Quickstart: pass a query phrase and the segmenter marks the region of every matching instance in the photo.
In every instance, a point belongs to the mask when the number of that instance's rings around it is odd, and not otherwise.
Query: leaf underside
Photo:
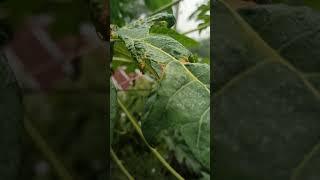
[[[215,118],[214,123],[215,131],[214,136],[215,154],[214,165],[216,179],[230,179],[234,178],[252,180],[259,179],[263,180],[304,179],[320,178],[319,170],[316,165],[320,164],[319,157],[320,149],[316,148],[319,142],[320,122],[320,97],[318,91],[312,88],[318,83],[316,76],[307,76],[307,73],[315,73],[319,71],[317,50],[319,46],[319,41],[316,34],[306,39],[293,40],[315,24],[319,24],[318,17],[310,16],[310,13],[315,13],[306,8],[300,9],[282,5],[266,6],[257,6],[252,9],[241,10],[240,12],[268,43],[273,49],[263,42],[259,36],[245,23],[241,17],[224,4],[220,2],[214,5],[215,14],[214,27],[215,42],[213,46],[212,56],[214,61],[217,91],[214,96]],[[310,49],[307,53],[314,57],[309,59],[304,48],[298,48],[300,43],[291,43],[304,41],[304,45]],[[276,53],[281,53],[282,57]]]

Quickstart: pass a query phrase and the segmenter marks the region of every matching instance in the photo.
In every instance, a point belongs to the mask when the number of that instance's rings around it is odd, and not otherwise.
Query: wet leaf
[[[165,76],[161,81],[159,87],[156,92],[156,94],[150,101],[149,108],[142,123],[142,129],[146,138],[151,142],[154,142],[159,133],[164,130],[173,128],[179,131],[187,144],[194,155],[208,170],[210,166],[210,135],[210,115],[210,91],[205,84],[209,77],[203,77],[199,71],[206,71],[210,72],[208,65],[202,64],[198,66],[202,66],[201,70],[196,68],[191,69],[196,73],[192,74],[184,65],[177,61],[171,61],[166,67],[164,71]],[[205,72],[204,72],[204,75],[209,75]],[[196,77],[201,77],[200,80]]]
[[[154,93],[148,99],[145,106],[145,113],[142,119],[142,130],[147,141],[154,145],[156,141],[160,138],[161,133],[167,130],[174,129],[180,134],[184,144],[195,159],[200,162],[203,167],[206,171],[210,170],[210,106],[210,93],[209,82],[210,68],[208,64],[190,63],[193,58],[193,54],[177,40],[184,40],[176,36],[172,36],[165,32],[171,32],[170,28],[174,25],[175,21],[172,15],[165,13],[160,13],[145,19],[138,20],[124,27],[120,28],[115,31],[120,42],[124,42],[126,47],[135,61],[139,63],[141,69],[156,75],[155,77],[157,84],[154,89]],[[157,27],[162,29],[157,31]]]
[[[168,64],[169,62],[177,60],[184,61],[188,61],[192,56],[191,52],[184,47],[181,43],[169,36],[161,34],[150,33],[150,28],[154,25],[160,26],[159,24],[164,28],[168,28],[173,26],[175,21],[173,16],[169,14],[164,13],[160,13],[145,19],[139,20],[132,23],[124,27],[117,30],[117,35],[125,44],[132,56],[142,67],[149,66],[152,70],[156,71],[158,76],[161,76],[161,71],[162,65]]]

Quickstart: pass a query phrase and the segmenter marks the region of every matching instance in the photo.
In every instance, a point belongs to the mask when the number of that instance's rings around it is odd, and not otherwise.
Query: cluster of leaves
[[[213,43],[212,56],[215,69],[215,81],[214,98],[215,116],[214,125],[215,129],[213,138],[215,150],[215,155],[213,163],[216,179],[268,179],[281,180],[285,179],[300,180],[319,179],[320,152],[319,147],[319,131],[320,103],[319,78],[320,56],[318,50],[320,46],[319,22],[320,14],[310,8],[280,4],[258,5],[241,9],[237,12],[223,1],[219,1],[213,8],[215,12],[214,31],[215,41],[220,43]]]
[[[159,13],[144,19],[140,19],[119,28],[114,26],[111,35],[114,50],[113,65],[118,60],[125,59],[143,71],[145,76],[153,79],[148,91],[144,95],[143,102],[144,106],[137,111],[140,113],[129,112],[123,109],[127,116],[134,116],[141,125],[137,128],[143,135],[148,146],[157,147],[170,146],[172,151],[180,152],[180,157],[176,157],[179,163],[187,163],[194,166],[193,170],[197,170],[195,177],[207,176],[210,171],[210,69],[209,64],[197,63],[197,58],[185,47],[192,46],[195,41],[170,29],[175,23],[175,19],[173,15],[166,13]],[[121,97],[118,91],[118,97],[119,101],[125,101],[125,106],[130,106],[130,103]],[[113,124],[117,123],[118,119],[111,119]],[[125,97],[129,99],[131,95],[126,93]],[[115,132],[113,128],[111,132]]]

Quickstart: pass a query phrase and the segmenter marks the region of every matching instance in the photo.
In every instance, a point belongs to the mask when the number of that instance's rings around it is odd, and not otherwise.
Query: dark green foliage
[[[241,13],[270,46],[263,41],[260,37],[238,14],[220,2],[214,5],[215,16],[214,29],[215,42],[212,53],[214,61],[217,90],[214,95],[215,118],[214,123],[214,146],[216,151],[213,163],[216,179],[224,179],[269,180],[300,179],[307,180],[320,178],[318,169],[319,161],[319,138],[320,126],[319,122],[320,112],[320,92],[314,88],[310,80],[317,81],[315,73],[319,72],[318,56],[319,42],[317,35],[318,14],[307,8],[293,8],[285,5],[263,6],[258,6],[252,9],[240,10]],[[310,31],[312,35],[308,36]]]
[[[245,9],[240,10],[240,13],[246,20],[261,36],[270,46],[276,50],[285,58],[303,73],[307,75],[307,78],[313,78],[312,82],[314,82],[314,78],[313,74],[319,73],[320,61],[320,52],[312,49],[320,49],[320,32],[319,28],[320,24],[320,13],[306,7],[295,7],[284,5],[270,5],[268,6],[259,6],[255,8]],[[308,49],[308,53],[304,52]],[[308,76],[309,73],[312,76]]]
[[[61,37],[61,35],[78,33],[79,31],[80,23],[89,20],[89,13],[89,7],[88,0],[76,0],[78,1],[71,0],[51,1],[33,0],[27,1],[13,0],[9,0],[0,4],[2,8],[6,9],[8,12],[8,20],[12,26],[12,27],[17,28],[21,27],[25,21],[27,17],[43,14],[48,14],[54,16],[54,22],[50,26],[50,31],[54,37]],[[101,0],[92,0],[95,1],[103,1]]]
[[[0,179],[8,179],[17,180],[17,176],[20,171],[20,161],[21,145],[23,118],[23,112],[22,97],[21,92],[18,85],[13,73],[9,66],[7,60],[1,52],[0,57]]]
[[[0,20],[0,48],[2,48],[2,46],[6,44],[11,37],[12,35],[11,29],[10,28],[8,22],[5,21],[7,20],[1,19]]]

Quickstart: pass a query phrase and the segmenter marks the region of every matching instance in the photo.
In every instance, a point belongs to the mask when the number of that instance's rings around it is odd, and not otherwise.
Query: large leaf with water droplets
[[[122,28],[118,29],[114,32],[115,36],[122,42],[123,42],[133,58],[140,64],[141,69],[146,68],[147,71],[157,75],[157,80],[158,84],[153,95],[148,100],[146,106],[146,111],[142,121],[142,130],[145,137],[152,145],[163,130],[175,129],[179,133],[185,144],[189,148],[193,155],[203,166],[208,171],[210,168],[210,99],[209,77],[210,71],[209,65],[205,64],[189,63],[193,58],[192,53],[179,42],[177,36],[170,36],[162,31],[157,34],[153,27],[171,28],[175,21],[172,15],[164,13],[160,13],[152,17],[136,21]]]
[[[208,169],[210,168],[210,115],[210,91],[207,85],[209,82],[209,65],[203,64],[192,64],[184,65],[178,61],[172,61],[164,68],[164,76],[160,83],[159,87],[156,92],[149,100],[147,112],[142,123],[142,129],[147,141],[154,142],[161,131],[173,128],[180,132],[186,143],[196,158]]]

